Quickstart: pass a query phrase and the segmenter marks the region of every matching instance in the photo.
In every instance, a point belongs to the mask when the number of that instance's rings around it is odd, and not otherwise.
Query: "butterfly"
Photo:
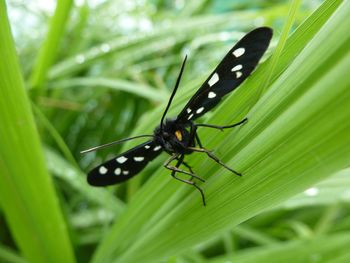
[[[193,122],[198,118],[216,106],[226,94],[234,90],[248,77],[255,68],[268,47],[273,33],[272,29],[267,27],[259,27],[246,34],[243,38],[236,43],[202,85],[187,103],[180,113],[174,118],[165,118],[179,86],[186,62],[187,56],[184,59],[174,88],[159,124],[154,130],[153,135],[141,135],[124,139],[95,147],[81,152],[84,153],[92,151],[137,138],[149,137],[149,140],[135,147],[92,169],[88,174],[87,180],[90,185],[95,186],[106,186],[121,183],[131,178],[136,175],[151,161],[164,152],[168,153],[171,157],[164,163],[164,167],[170,170],[172,177],[182,182],[190,185],[196,188],[201,194],[203,205],[206,205],[205,196],[203,190],[199,187],[194,179],[204,182],[204,179],[195,174],[189,164],[185,162],[185,156],[195,152],[204,153],[210,158],[231,172],[237,175],[242,175],[225,164],[216,156],[210,151],[203,147],[197,132],[197,129],[201,127],[212,128],[221,130],[238,126],[246,122],[247,118],[237,123],[230,125],[222,126],[210,124],[201,124]],[[189,180],[178,177],[179,172],[190,176]],[[181,169],[181,165],[185,166],[187,170]],[[176,161],[175,165],[170,164],[174,161]]]

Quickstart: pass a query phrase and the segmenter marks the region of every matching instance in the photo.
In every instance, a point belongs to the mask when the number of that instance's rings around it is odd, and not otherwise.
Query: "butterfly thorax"
[[[174,119],[166,119],[163,125],[161,130],[160,124],[154,131],[154,135],[156,143],[160,144],[165,151],[171,154],[174,153],[188,154],[193,152],[187,148],[195,146],[194,142],[194,138],[191,138],[191,133],[187,130],[185,125],[177,123]]]

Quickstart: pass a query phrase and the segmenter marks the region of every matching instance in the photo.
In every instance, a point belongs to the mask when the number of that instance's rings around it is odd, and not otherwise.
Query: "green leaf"
[[[108,210],[114,212],[116,216],[121,213],[124,208],[124,204],[110,192],[106,189],[102,188],[92,188],[87,184],[86,179],[86,175],[81,171],[76,168],[76,167],[69,163],[51,149],[46,148],[45,152],[47,161],[48,169],[56,176],[61,179],[65,181],[74,189],[85,197],[93,202],[98,204]]]
[[[26,261],[9,248],[4,246],[1,243],[0,246],[0,258],[1,262],[16,263],[26,263]]]
[[[73,2],[72,0],[60,0],[62,1],[57,1],[57,5],[53,16],[50,22],[48,31],[47,36],[38,56],[37,60],[32,73],[30,82],[32,88],[42,88],[42,86],[46,80],[48,72],[51,66],[55,61],[58,52],[59,46],[65,30],[69,15]]]
[[[218,257],[205,262],[212,263],[230,262],[243,263],[262,263],[267,262],[271,263],[290,262],[296,263],[329,262],[349,262],[342,260],[349,259],[348,245],[350,241],[350,234],[348,233],[328,236],[323,236],[315,239],[291,241],[274,245],[271,245],[259,248],[248,249],[239,253],[222,257]]]
[[[52,83],[51,85],[53,89],[62,89],[75,87],[82,86],[85,88],[90,87],[103,87],[108,88],[112,90],[124,91],[156,102],[163,101],[170,95],[161,90],[155,90],[154,88],[141,84],[123,80],[102,78],[95,78],[91,77],[89,78],[76,78],[58,81]]]
[[[1,0],[0,5],[0,87],[0,172],[0,201],[8,224],[14,239],[19,248],[27,260],[31,262],[75,262],[73,252],[67,231],[65,222],[60,209],[51,178],[46,168],[38,134],[35,125],[28,97],[25,91],[14,44],[11,34],[6,12],[5,2]]]
[[[350,202],[350,169],[345,169],[337,173],[328,179],[325,180],[320,183],[313,186],[301,193],[281,204],[277,208],[295,209],[298,208],[308,206],[327,205],[331,205]]]
[[[208,32],[217,31],[228,25],[233,23],[240,24],[243,19],[253,17],[253,13],[243,15],[239,13],[234,15],[230,14],[215,16],[211,15],[179,19],[177,23],[170,26],[159,27],[151,33],[140,33],[135,35],[119,37],[111,41],[93,47],[88,50],[67,59],[53,66],[49,73],[49,79],[55,79],[85,68],[100,59],[118,53],[118,60],[123,61],[123,68],[129,63],[141,58],[172,47],[177,43],[184,41],[187,39],[191,39],[196,35],[202,35]]]

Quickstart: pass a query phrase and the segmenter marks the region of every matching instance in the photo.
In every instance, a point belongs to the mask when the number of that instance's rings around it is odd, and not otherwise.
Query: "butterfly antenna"
[[[187,55],[186,55],[183,62],[181,67],[180,72],[176,81],[176,83],[173,91],[171,95],[165,110],[161,119],[160,126],[160,127],[161,132],[163,129],[163,125],[164,119],[175,95],[179,85],[182,75],[185,65],[187,59]]]
[[[139,138],[150,137],[155,137],[152,135],[138,135],[140,136],[136,136],[127,138],[112,142],[105,144],[90,148],[91,149],[84,150],[80,152],[82,154],[90,152],[95,151],[112,146],[113,145],[119,144],[127,141]]]

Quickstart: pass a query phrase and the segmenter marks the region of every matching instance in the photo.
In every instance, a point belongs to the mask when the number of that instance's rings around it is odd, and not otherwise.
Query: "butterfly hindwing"
[[[248,33],[230,50],[221,62],[186,105],[177,118],[178,123],[185,123],[201,116],[218,104],[223,96],[232,91],[236,88],[247,78],[257,65],[259,61],[267,49],[272,36],[272,30],[267,27],[260,27]]]
[[[148,142],[144,143],[137,146],[98,166],[88,173],[88,184],[95,186],[105,186],[120,183],[125,181],[129,179],[135,175],[139,172],[151,161],[155,158],[162,152],[162,148],[153,141]]]

